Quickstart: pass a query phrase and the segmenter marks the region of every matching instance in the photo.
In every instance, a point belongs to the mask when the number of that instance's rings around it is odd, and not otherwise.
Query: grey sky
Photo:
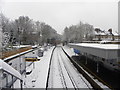
[[[69,26],[72,25],[77,24],[81,21],[85,23],[85,22],[90,24],[94,26],[95,27],[99,27],[104,30],[108,30],[109,28],[113,28],[114,31],[117,31],[118,29],[118,9],[117,11],[118,6],[117,5],[118,3],[113,1],[113,2],[93,2],[33,2],[34,0],[30,2],[24,2],[20,0],[19,2],[8,2],[8,0],[6,0],[6,3],[5,1],[3,6],[2,4],[2,12],[9,18],[14,20],[15,19],[22,15],[27,16],[28,16],[34,20],[37,20],[42,21],[52,26],[58,33],[62,33],[65,26]],[[16,0],[12,0],[14,1]]]

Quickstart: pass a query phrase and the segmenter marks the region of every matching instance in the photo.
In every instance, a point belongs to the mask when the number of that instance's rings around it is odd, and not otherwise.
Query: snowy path
[[[51,66],[49,81],[48,88],[88,88],[92,86],[87,82],[87,81],[77,70],[73,65],[68,58],[64,53],[65,52],[63,52],[61,47],[56,47],[56,48],[53,54]]]

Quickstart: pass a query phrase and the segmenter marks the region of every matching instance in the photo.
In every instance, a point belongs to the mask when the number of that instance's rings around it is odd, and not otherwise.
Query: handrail
[[[22,80],[22,77],[20,73],[8,64],[4,62],[4,61],[0,59],[0,69],[6,72],[19,79],[20,80]]]
[[[0,70],[1,70],[11,75],[12,76],[17,77],[15,78],[20,80],[20,84],[21,90],[23,90],[22,83],[23,85],[22,75],[16,70],[8,64],[4,62],[4,61],[0,59]]]

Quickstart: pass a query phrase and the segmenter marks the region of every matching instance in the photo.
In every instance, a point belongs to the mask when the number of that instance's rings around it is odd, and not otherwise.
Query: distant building
[[[112,29],[107,30],[109,31],[101,30],[99,28],[95,28],[95,34],[93,40],[94,41],[104,41],[102,40],[111,41],[116,41],[120,40],[120,36],[119,32],[113,32]]]

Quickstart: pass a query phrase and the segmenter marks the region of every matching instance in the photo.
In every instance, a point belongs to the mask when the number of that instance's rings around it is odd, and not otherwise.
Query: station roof
[[[74,43],[70,43],[69,46],[76,49],[80,50],[82,52],[93,55],[99,57],[107,59],[118,59],[116,58],[120,57],[119,55],[120,53],[120,45],[118,44],[105,44],[91,43],[80,43],[76,44]]]
[[[120,45],[118,44],[104,44],[92,43],[80,43],[78,44],[72,44],[70,45],[74,45],[86,47],[97,48],[102,49],[111,50],[115,49],[116,50],[120,49]]]

